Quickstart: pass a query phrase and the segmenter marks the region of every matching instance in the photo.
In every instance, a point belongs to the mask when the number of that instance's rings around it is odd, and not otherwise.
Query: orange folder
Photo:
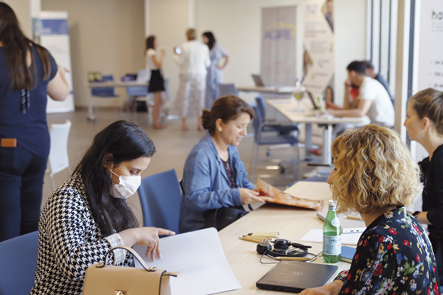
[[[259,191],[260,195],[263,199],[263,200],[267,202],[281,204],[285,205],[298,207],[312,209],[317,209],[321,208],[323,204],[323,200],[315,200],[303,198],[299,198],[291,195],[280,190],[260,179],[257,179],[257,187]]]

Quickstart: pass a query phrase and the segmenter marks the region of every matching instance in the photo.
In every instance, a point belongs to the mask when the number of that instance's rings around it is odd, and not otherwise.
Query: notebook
[[[341,246],[341,261],[348,262],[348,263],[352,263],[352,261],[356,252],[356,248],[351,247],[347,246]]]
[[[261,289],[277,291],[281,291],[299,293],[305,289],[319,287],[325,284],[332,275],[336,272],[338,268],[336,265],[286,261],[281,261],[256,283],[256,286]]]

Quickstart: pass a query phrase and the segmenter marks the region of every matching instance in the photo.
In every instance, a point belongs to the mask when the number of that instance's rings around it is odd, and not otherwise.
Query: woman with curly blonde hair
[[[410,205],[419,188],[419,169],[417,164],[413,161],[407,148],[400,140],[396,132],[388,128],[370,124],[361,128],[348,130],[334,140],[332,147],[332,153],[336,167],[328,179],[333,197],[337,202],[338,212],[355,211],[360,213],[367,227],[361,236],[350,269],[340,273],[332,283],[318,288],[304,290],[301,295],[326,294],[439,294],[439,285],[435,259],[432,247],[419,221],[407,212],[405,206]]]

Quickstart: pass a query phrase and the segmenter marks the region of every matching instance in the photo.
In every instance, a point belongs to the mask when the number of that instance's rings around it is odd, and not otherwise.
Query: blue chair
[[[225,83],[227,84],[218,84],[219,90],[219,97],[230,95],[238,96],[238,91],[235,85],[236,84],[229,83]]]
[[[259,114],[259,110],[257,106],[253,106],[254,110],[256,114],[253,118],[254,135],[255,147],[255,155],[253,163],[253,171],[252,178],[254,179],[256,174],[256,170],[259,159],[259,150],[260,146],[284,145],[284,144],[288,145],[293,148],[293,147],[298,146],[299,140],[295,136],[288,134],[280,134],[268,136],[263,136],[263,124],[261,116]],[[295,162],[292,158],[293,165],[293,169],[295,172]],[[299,157],[299,151],[297,147],[297,160]]]
[[[28,295],[33,287],[38,254],[38,230],[0,243],[0,294]]]
[[[143,226],[153,226],[168,229],[178,233],[179,227],[179,219],[182,194],[176,172],[174,169],[163,172],[146,177],[142,179],[141,184],[138,190],[143,214]]]

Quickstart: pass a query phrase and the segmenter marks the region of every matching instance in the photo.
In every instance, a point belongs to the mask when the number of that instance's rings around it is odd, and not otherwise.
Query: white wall
[[[144,26],[149,29],[149,34],[155,35],[158,40],[160,48],[164,47],[166,49],[166,53],[162,67],[162,73],[165,78],[170,78],[170,83],[171,99],[175,98],[178,84],[178,67],[173,60],[173,47],[177,46],[186,41],[186,32],[191,22],[189,15],[193,13],[190,12],[192,1],[188,0],[147,0],[144,2],[150,6],[146,9],[149,11],[148,22],[149,23]]]
[[[30,0],[7,0],[3,1],[6,2],[14,11],[19,21],[20,26],[22,30],[26,37],[32,39],[32,28],[31,9],[31,5]]]
[[[224,72],[224,81],[238,85],[253,85],[250,73],[260,73],[261,15],[261,8],[266,7],[297,6],[297,26],[296,30],[297,63],[296,70],[297,76],[301,77],[302,69],[303,23],[303,0],[144,0],[149,3],[148,27],[150,34],[154,34],[159,38],[160,46],[166,46],[167,52],[163,68],[165,77],[171,78],[171,95],[175,98],[178,82],[178,68],[174,63],[172,57],[172,47],[185,41],[185,32],[189,24],[194,24],[199,36],[206,30],[210,30],[215,34],[217,41],[230,52],[230,61]],[[343,83],[347,76],[346,67],[353,59],[364,59],[366,50],[366,0],[342,0],[334,2],[336,45],[335,67],[336,77],[335,81],[337,101],[342,101],[343,93]]]
[[[104,74],[113,74],[115,81],[127,73],[136,73],[139,69],[144,68],[144,51],[145,46],[144,37],[144,0],[79,0],[71,1],[49,0],[42,0],[42,10],[49,11],[67,11],[70,40],[74,99],[76,107],[88,105],[89,91],[87,84],[87,71],[100,71]],[[121,105],[127,96],[125,89],[117,87],[116,91],[120,96]]]
[[[334,22],[335,44],[335,93],[334,93],[336,102],[341,104],[343,100],[344,90],[344,82],[348,76],[346,68],[349,63],[355,60],[361,60],[365,59],[366,53],[366,23],[367,7],[366,0],[340,0],[338,1],[334,1]]]

